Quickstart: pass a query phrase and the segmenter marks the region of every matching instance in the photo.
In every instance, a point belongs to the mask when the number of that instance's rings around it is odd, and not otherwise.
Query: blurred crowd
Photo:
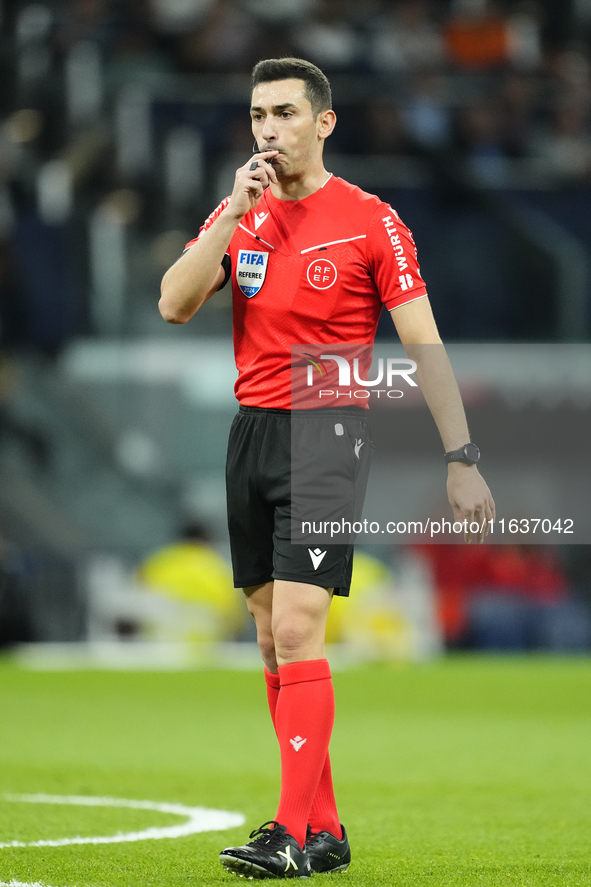
[[[516,157],[533,159],[567,182],[591,180],[590,65],[591,4],[586,0],[504,0],[367,0],[362,4],[347,0],[72,0],[7,4],[4,27],[8,53],[4,74],[12,75],[14,90],[3,90],[3,112],[9,114],[24,106],[47,114],[5,119],[3,141],[21,143],[40,138],[50,150],[60,141],[60,118],[51,114],[51,89],[57,78],[76,76],[75,60],[64,72],[63,63],[73,50],[91,44],[98,50],[95,64],[105,66],[107,88],[112,94],[131,81],[157,85],[172,74],[247,74],[259,58],[294,54],[312,60],[330,75],[352,75],[350,100],[357,91],[361,99],[352,122],[339,133],[339,150],[377,154],[411,154],[417,151],[454,151],[494,178],[506,161]],[[223,134],[227,142],[232,140],[232,126]]]
[[[213,184],[225,157],[251,150],[250,124],[245,106],[251,66],[262,57],[296,55],[315,61],[331,78],[339,123],[328,148],[340,154],[416,158],[437,177],[452,170],[455,185],[464,174],[483,187],[518,188],[535,178],[536,187],[579,192],[591,183],[591,0],[367,0],[362,4],[345,0],[17,0],[0,6],[0,342],[32,345],[50,355],[73,335],[100,327],[88,303],[88,290],[111,292],[117,262],[105,263],[99,250],[105,226],[140,222],[154,234],[168,228],[192,231],[219,197]],[[176,238],[159,271],[176,258],[181,238]],[[105,211],[93,221],[92,214],[103,203]]]
[[[418,547],[422,556],[429,565],[435,585],[438,618],[447,647],[452,649],[517,650],[543,649],[557,651],[582,651],[591,648],[591,612],[589,608],[588,582],[581,581],[576,564],[569,560],[568,553],[553,546],[519,545],[495,545],[469,546],[452,545],[426,545]]]
[[[520,0],[503,4],[480,0],[456,0],[438,3],[427,0],[370,0],[362,5],[345,0],[210,0],[183,5],[167,0],[154,0],[151,30],[144,32],[144,49],[166,45],[168,61],[185,72],[247,72],[256,60],[265,56],[296,55],[311,59],[331,75],[345,73],[374,81],[340,149],[376,154],[410,154],[423,150],[454,150],[495,177],[495,170],[509,158],[536,158],[566,180],[589,180],[591,173],[591,136],[589,125],[591,86],[588,42],[591,14],[589,3],[557,4]]]
[[[328,644],[341,644],[363,659],[422,659],[446,650],[473,650],[487,652],[542,652],[578,654],[591,652],[591,585],[589,581],[589,558],[552,546],[516,545],[471,546],[450,544],[356,550],[350,597],[345,604],[335,599],[328,618],[326,638]],[[256,640],[256,629],[247,612],[241,590],[234,589],[229,561],[215,546],[204,524],[191,521],[183,526],[180,536],[147,555],[133,572],[109,573],[109,582],[89,585],[74,620],[64,618],[64,602],[50,594],[52,581],[60,587],[63,599],[64,573],[40,554],[28,552],[0,535],[0,650],[23,642],[61,640],[180,642],[190,644]]]

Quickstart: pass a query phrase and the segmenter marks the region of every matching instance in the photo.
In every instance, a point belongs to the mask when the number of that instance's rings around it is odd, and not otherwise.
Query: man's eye
[[[262,119],[262,115],[260,114],[257,114],[253,115],[253,120],[255,121],[259,121]]]
[[[292,116],[293,115],[289,112],[285,111],[280,115],[284,118],[288,118]]]

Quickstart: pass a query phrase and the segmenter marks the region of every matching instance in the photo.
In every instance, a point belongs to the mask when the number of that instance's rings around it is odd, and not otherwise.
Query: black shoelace
[[[321,839],[321,832],[314,833],[309,825],[307,826],[306,843],[308,845],[312,845],[319,842]]]
[[[252,844],[259,844],[271,847],[276,843],[284,841],[286,832],[285,827],[274,821],[268,821],[259,828],[252,831],[249,837],[253,839]],[[273,826],[273,828],[267,828],[267,826]]]

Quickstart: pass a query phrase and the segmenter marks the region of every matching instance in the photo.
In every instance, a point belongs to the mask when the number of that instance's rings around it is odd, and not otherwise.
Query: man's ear
[[[336,124],[336,113],[332,110],[324,110],[326,111],[319,112],[317,120],[318,128],[318,135],[319,139],[323,140],[330,136],[334,129]]]

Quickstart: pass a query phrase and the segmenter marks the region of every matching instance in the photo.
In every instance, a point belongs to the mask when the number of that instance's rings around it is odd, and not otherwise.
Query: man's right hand
[[[267,161],[280,153],[275,150],[256,153],[250,160],[237,170],[234,188],[226,211],[240,220],[252,209],[256,208],[265,190],[271,182],[277,184],[277,173],[271,164]],[[255,168],[251,168],[255,162],[258,164]]]
[[[229,203],[213,223],[204,233],[165,274],[162,281],[159,308],[164,319],[170,323],[185,323],[218,289],[224,278],[221,262],[239,222],[249,211],[257,206],[265,189],[271,183],[277,183],[277,173],[268,161],[279,153],[276,149],[255,154],[244,166],[237,170],[234,188]],[[256,161],[257,166],[250,169]]]

